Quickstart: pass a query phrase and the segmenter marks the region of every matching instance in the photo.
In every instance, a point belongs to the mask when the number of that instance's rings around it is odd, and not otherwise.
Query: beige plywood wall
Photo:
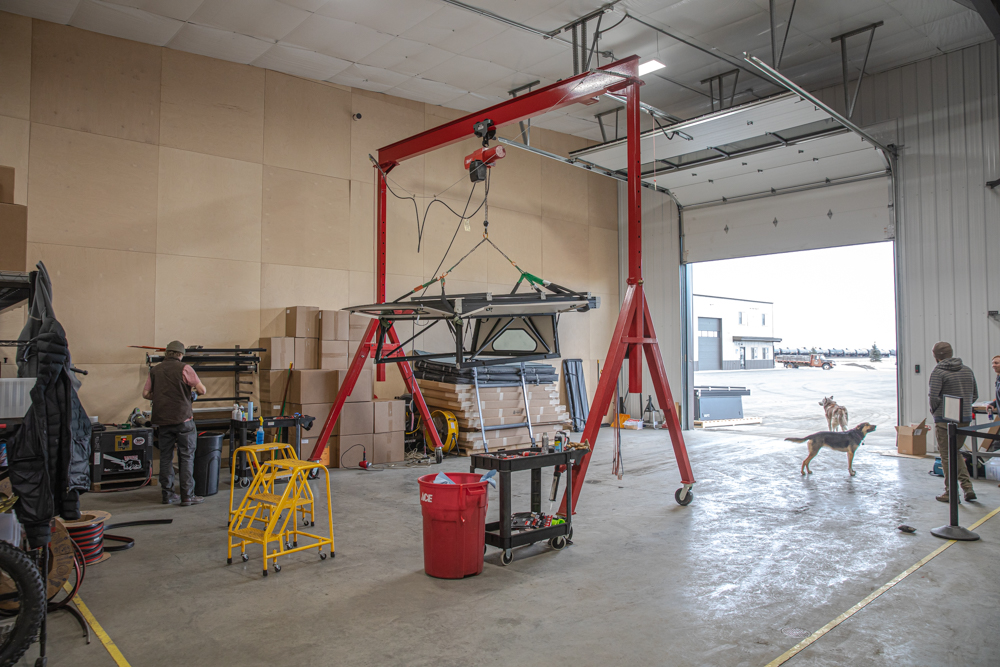
[[[139,395],[145,376],[144,354],[128,345],[164,345],[172,339],[209,346],[253,345],[259,336],[284,336],[284,306],[306,304],[330,310],[373,300],[373,174],[369,157],[380,147],[461,116],[462,112],[138,43],[0,12],[0,163],[17,168],[16,203],[29,205],[28,266],[44,260],[53,278],[56,312],[67,331],[76,364],[89,370],[82,393],[87,410],[106,421],[123,419],[133,407],[146,405]],[[512,148],[492,172],[489,202],[490,237],[527,271],[572,288],[592,291],[602,299],[601,311],[564,317],[561,328],[563,358],[584,358],[591,394],[617,312],[617,188],[613,181]],[[459,220],[438,203],[428,211],[419,254],[413,201],[388,197],[387,295],[392,299],[433,276]],[[435,194],[455,210],[463,210],[472,190],[462,161],[478,144],[469,140],[405,162],[390,174],[395,192],[416,198],[420,215]],[[448,278],[448,291],[509,290],[519,275],[498,253],[482,247]],[[532,145],[561,155],[587,144],[586,140],[535,128]],[[459,229],[446,267],[482,239],[482,209],[466,231]],[[0,332],[14,332],[23,324],[24,309],[0,316]],[[404,390],[394,368],[375,393],[390,397]],[[482,201],[482,184],[472,196],[472,209]]]

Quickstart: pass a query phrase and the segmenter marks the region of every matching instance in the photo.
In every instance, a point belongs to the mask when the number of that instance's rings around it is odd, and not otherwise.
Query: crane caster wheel
[[[275,563],[273,567],[275,573],[279,573],[281,571],[281,567],[279,564]]]
[[[442,448],[438,447],[435,450],[435,460],[437,464],[442,463],[444,457]]]
[[[501,564],[505,566],[510,564],[513,560],[513,553],[511,549],[507,549],[502,552],[501,558]]]
[[[565,536],[557,536],[549,540],[550,547],[556,550],[561,550],[567,546],[567,540]]]
[[[675,499],[678,504],[682,506],[686,506],[690,504],[694,498],[693,491],[689,489],[683,499],[681,499],[681,493],[683,489],[678,489],[675,493]]]
[[[320,553],[320,558],[321,560],[325,560],[327,556],[326,555],[325,553],[321,552]]]

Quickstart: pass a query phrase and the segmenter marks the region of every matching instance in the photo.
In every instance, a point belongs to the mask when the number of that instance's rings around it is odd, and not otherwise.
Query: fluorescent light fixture
[[[640,64],[638,68],[638,74],[640,77],[663,68],[666,66],[655,59],[651,60]]]

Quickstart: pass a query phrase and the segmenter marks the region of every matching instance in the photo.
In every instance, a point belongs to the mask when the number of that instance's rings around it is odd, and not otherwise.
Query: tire
[[[505,566],[510,564],[513,560],[513,553],[511,549],[508,549],[503,551],[501,555],[501,564]]]
[[[823,364],[823,367],[822,365],[823,370],[829,370],[833,367],[829,364]]]
[[[5,542],[0,542],[0,570],[3,576],[13,581],[19,596],[20,608],[13,626],[0,643],[0,665],[13,665],[21,658],[38,634],[46,601],[44,584],[40,573],[26,553]]]
[[[567,544],[566,536],[558,536],[550,539],[550,547],[555,550],[561,550],[565,548]]]
[[[682,506],[686,506],[691,503],[694,498],[693,491],[689,489],[683,500],[680,498],[682,489],[678,489],[675,493],[675,499],[678,504]]]

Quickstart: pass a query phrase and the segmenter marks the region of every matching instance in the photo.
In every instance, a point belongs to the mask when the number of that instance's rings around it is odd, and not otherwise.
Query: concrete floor
[[[893,439],[880,431],[855,457],[856,478],[848,477],[845,457],[825,450],[813,463],[811,477],[798,475],[805,447],[781,440],[793,425],[777,422],[750,432],[691,431],[686,436],[697,482],[693,504],[680,508],[672,499],[679,479],[665,431],[624,432],[624,479],[610,475],[610,431],[603,430],[575,519],[574,544],[558,553],[541,544],[516,550],[513,565],[500,566],[498,550],[490,549],[482,575],[459,581],[434,580],[422,572],[422,532],[416,478],[427,469],[403,468],[373,472],[338,470],[332,472],[337,556],[322,562],[313,554],[286,557],[281,573],[262,578],[258,552],[249,562],[225,566],[226,489],[200,507],[160,506],[158,489],[85,497],[84,507],[110,511],[116,521],[172,517],[173,525],[121,529],[137,541],[136,547],[90,569],[80,595],[132,665],[518,665],[764,665],[944,543],[927,532],[947,520],[947,507],[933,499],[942,481],[927,474],[932,462],[878,455]],[[980,526],[981,542],[956,544],[794,658],[789,665],[1000,665],[997,604],[1000,580],[993,575],[1000,538],[1000,516]],[[112,666],[114,662],[98,642],[87,646],[65,613],[51,619],[51,665]],[[961,506],[962,524],[968,526],[1000,504],[997,483],[978,482],[979,501]],[[796,433],[819,430],[822,411],[817,405],[811,419],[794,425]],[[467,471],[468,459],[450,459],[437,469]],[[526,474],[515,505],[527,505]],[[900,522],[917,527],[915,536],[896,531]],[[850,421],[867,418],[860,399]],[[496,491],[490,491],[491,514],[496,514]]]

